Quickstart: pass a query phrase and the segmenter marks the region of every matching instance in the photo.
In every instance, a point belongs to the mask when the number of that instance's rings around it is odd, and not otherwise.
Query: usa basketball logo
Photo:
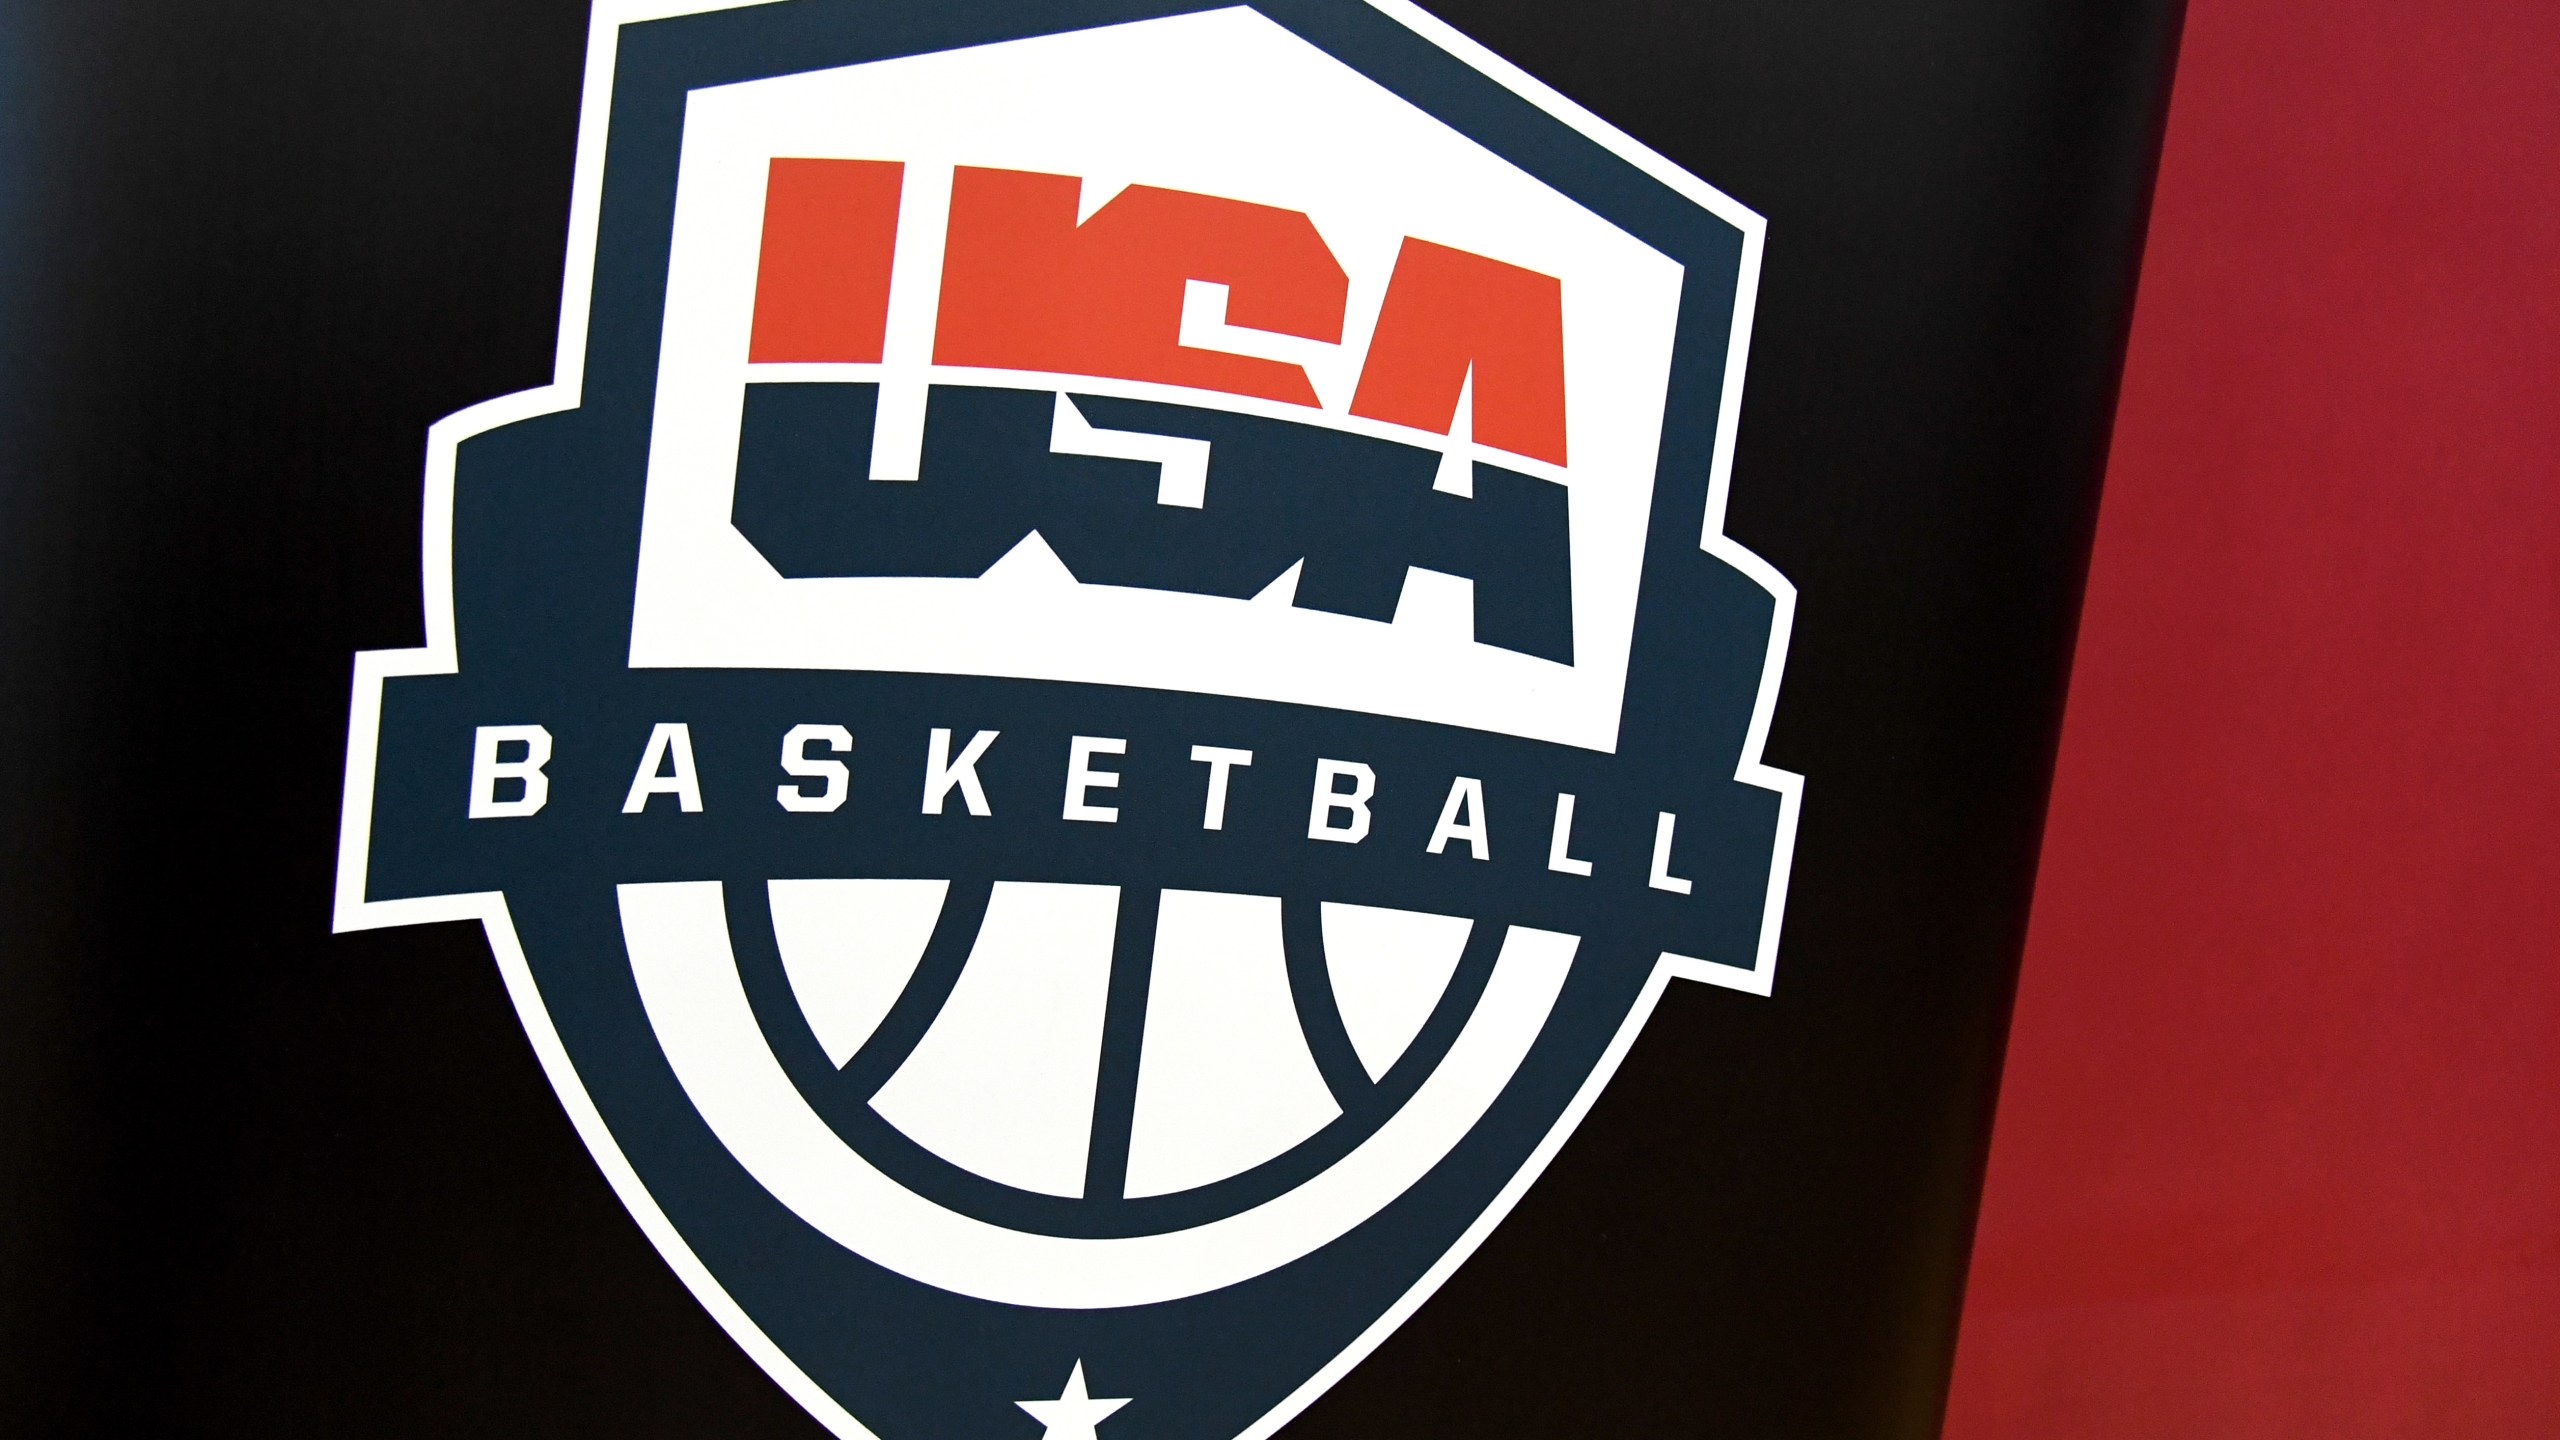
[[[424,648],[357,657],[337,904],[339,929],[478,918],[549,1078],[615,1190],[686,1285],[772,1377],[838,1436],[1219,1440],[1270,1435],[1372,1349],[1464,1260],[1558,1151],[1672,978],[1770,993],[1799,782],[1759,763],[1793,606],[1788,585],[1720,532],[1763,227],[1750,212],[1398,0],[1285,0],[1215,9],[1133,0],[788,0],[602,5],[593,31],[555,384],[455,414],[430,432]]]

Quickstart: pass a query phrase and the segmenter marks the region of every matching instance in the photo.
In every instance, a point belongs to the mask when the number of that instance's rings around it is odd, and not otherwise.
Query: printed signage
[[[682,1280],[773,1378],[838,1436],[1218,1440],[1269,1435],[1379,1343],[1477,1246],[1565,1142],[1671,978],[1770,993],[1799,781],[1758,761],[1782,665],[1793,591],[1720,532],[1763,227],[1759,218],[1414,8],[1391,0],[1285,0],[1226,8],[1071,0],[783,0],[755,5],[601,4],[592,42],[555,383],[465,410],[430,431],[424,548],[428,644],[357,657],[336,918],[339,929],[479,919],[550,1080],[613,1187]]]

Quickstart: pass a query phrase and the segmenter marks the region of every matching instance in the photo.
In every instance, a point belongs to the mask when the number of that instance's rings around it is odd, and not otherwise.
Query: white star
[[[1054,1400],[1027,1400],[1015,1402],[1046,1427],[1044,1440],[1097,1440],[1096,1424],[1129,1402],[1126,1398],[1095,1398],[1088,1393],[1081,1360],[1078,1359],[1059,1397]]]

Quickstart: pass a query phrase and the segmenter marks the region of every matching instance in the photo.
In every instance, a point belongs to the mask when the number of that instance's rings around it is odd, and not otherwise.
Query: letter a
[[[1451,434],[1462,392],[1471,400],[1470,427],[1474,442],[1563,466],[1567,461],[1564,354],[1560,283],[1556,278],[1452,248],[1407,238],[1396,261],[1351,406],[1352,414],[1443,434]]]
[[[1482,781],[1473,777],[1458,776],[1454,779],[1438,822],[1426,848],[1427,854],[1440,855],[1452,839],[1461,839],[1466,842],[1474,859],[1481,861],[1490,859]]]
[[[622,808],[624,814],[642,814],[653,795],[674,794],[683,813],[698,813],[704,809],[687,724],[663,721],[654,727]]]

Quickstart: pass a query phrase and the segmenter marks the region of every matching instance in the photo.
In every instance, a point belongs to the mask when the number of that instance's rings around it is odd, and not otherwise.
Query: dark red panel
[[[2560,9],[2542,0],[2461,0],[2427,7],[2367,0],[2197,0],[2189,19],[1990,1172],[1948,1433],[1959,1440],[2560,1435],[2560,80]]]

